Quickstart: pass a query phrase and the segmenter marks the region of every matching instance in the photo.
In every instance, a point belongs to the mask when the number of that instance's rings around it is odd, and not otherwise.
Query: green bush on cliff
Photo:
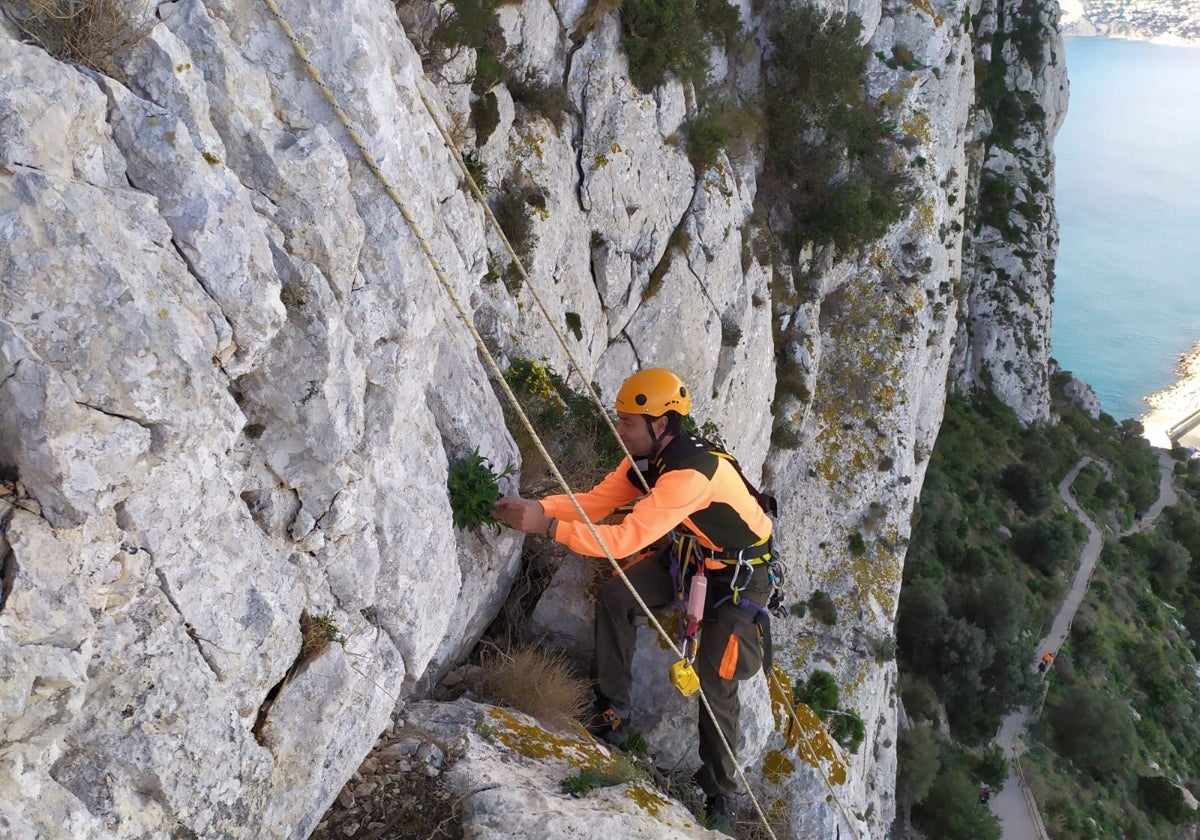
[[[785,10],[770,34],[772,49],[765,59],[767,138],[765,166],[770,200],[786,206],[793,220],[787,241],[794,251],[807,242],[835,244],[845,251],[877,238],[905,214],[914,197],[911,181],[902,167],[892,168],[895,147],[894,128],[875,104],[864,102],[861,81],[867,60],[858,40],[863,29],[859,17],[825,13],[806,6]]]
[[[704,85],[710,65],[709,53],[714,46],[727,45],[741,34],[740,12],[724,0],[624,0],[621,6],[621,44],[629,60],[631,78],[641,91],[648,93],[662,83],[669,72],[682,82],[700,86]]]

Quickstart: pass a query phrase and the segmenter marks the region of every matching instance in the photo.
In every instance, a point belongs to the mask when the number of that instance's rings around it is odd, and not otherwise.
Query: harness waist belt
[[[771,540],[769,536],[766,540],[748,547],[740,549],[723,549],[717,550],[705,548],[699,549],[705,559],[729,562],[741,561],[753,565],[757,565],[770,559],[771,553]]]

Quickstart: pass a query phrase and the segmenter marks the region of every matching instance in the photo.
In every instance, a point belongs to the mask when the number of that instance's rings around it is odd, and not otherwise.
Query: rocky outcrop
[[[985,1],[972,16],[973,55],[978,72],[974,126],[975,141],[971,144],[969,238],[963,254],[962,316],[955,364],[958,388],[992,391],[1026,423],[1049,421],[1049,355],[1051,303],[1058,235],[1053,200],[1053,141],[1065,115],[1068,93],[1064,51],[1057,29],[1059,7],[1056,3]]]
[[[867,741],[851,756],[835,748],[814,719],[791,724],[761,677],[745,685],[746,728],[740,755],[756,792],[795,836],[883,836],[895,807],[895,672],[887,657],[912,509],[941,417],[955,335],[967,383],[994,385],[1030,420],[1044,416],[1048,306],[1044,274],[1015,268],[1016,251],[1052,243],[1051,221],[1017,245],[981,230],[963,247],[963,208],[977,204],[967,149],[977,78],[959,5],[859,3],[872,53],[866,95],[896,120],[920,197],[906,218],[860,254],[808,253],[799,265],[772,258],[755,212],[760,156],[754,149],[697,172],[679,142],[695,93],[671,79],[647,95],[629,81],[616,13],[534,0],[501,8],[499,23],[512,72],[560,81],[571,107],[550,119],[513,96],[507,85],[472,91],[473,51],[431,55],[425,10],[374,0],[288,4],[289,21],[395,193],[386,192],[264,6],[185,0],[161,6],[149,35],[116,57],[120,80],[61,62],[0,29],[0,516],[0,800],[0,827],[16,837],[306,837],[393,716],[465,748],[448,751],[447,778],[475,793],[469,812],[481,832],[532,834],[583,825],[593,834],[704,836],[677,805],[626,788],[562,816],[543,809],[561,782],[530,765],[529,783],[500,795],[487,786],[509,767],[481,734],[482,708],[413,704],[470,647],[500,607],[518,570],[520,546],[514,534],[455,530],[446,491],[449,464],[476,450],[496,466],[520,461],[486,371],[446,293],[453,291],[497,358],[536,358],[574,379],[568,351],[608,396],[637,365],[670,365],[692,385],[698,419],[714,421],[745,467],[781,498],[778,549],[789,562],[791,615],[775,625],[776,656],[788,680],[820,667],[836,674],[844,704],[866,722]],[[486,168],[492,188],[516,190],[530,209],[529,286],[511,281],[500,240],[468,193],[434,117]],[[687,764],[695,710],[664,688],[664,653],[651,641],[638,649],[648,726],[663,755]],[[1024,186],[1047,173],[1050,129],[978,160]],[[720,57],[714,75],[751,92],[757,84],[757,57]],[[560,610],[545,620],[586,639],[586,610]],[[1051,91],[1047,75],[1011,61],[1018,89]],[[832,626],[800,607],[819,588],[838,613]],[[490,95],[496,123],[484,132],[477,114]],[[787,388],[777,388],[777,353],[790,359]],[[447,289],[434,277],[424,246],[445,270]],[[423,242],[395,206],[397,196],[418,223]],[[1028,199],[1051,219],[1048,193]],[[751,33],[766,25],[742,5]]]

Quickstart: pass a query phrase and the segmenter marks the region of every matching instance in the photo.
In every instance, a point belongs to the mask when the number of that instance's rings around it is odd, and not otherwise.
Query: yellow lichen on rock
[[[818,770],[824,773],[831,784],[838,785],[845,783],[847,777],[846,770],[839,757],[838,752],[818,716],[806,704],[797,704],[794,708],[795,719],[792,723],[792,730],[787,737],[788,745],[794,748],[798,756]]]
[[[670,807],[670,801],[656,792],[647,790],[637,786],[631,786],[626,790],[626,795],[651,816],[658,816],[662,809]]]
[[[931,0],[913,0],[913,6],[923,12],[930,16],[933,20],[935,27],[940,27],[944,21],[944,16],[937,12],[933,6]]]
[[[867,550],[861,555],[848,557],[845,565],[837,569],[835,574],[830,574],[830,582],[841,579],[848,571],[860,592],[873,598],[887,615],[893,615],[895,610],[895,596],[899,588],[901,569],[901,564],[893,559],[881,545],[887,539],[877,539],[869,542]]]
[[[762,771],[765,778],[774,783],[780,783],[786,778],[790,778],[795,770],[795,764],[791,761],[779,750],[771,750],[766,753],[763,760]]]
[[[932,144],[930,120],[927,112],[920,110],[913,113],[901,122],[901,128],[904,133],[922,142],[926,147]]]
[[[830,482],[852,475],[869,475],[878,460],[877,435],[865,421],[884,417],[903,401],[903,371],[907,356],[903,351],[902,321],[913,318],[921,306],[913,294],[883,280],[896,273],[889,264],[862,272],[826,297],[822,306],[823,344],[827,348],[818,381],[816,407],[819,412],[818,453],[813,467]]]
[[[514,160],[528,162],[531,158],[536,160],[540,163],[544,163],[544,157],[543,146],[546,138],[534,128],[527,126],[517,133],[518,142],[514,143],[512,149],[512,156]]]
[[[791,679],[776,665],[773,671],[774,678],[768,682],[776,728],[785,737],[785,748],[825,775],[830,783],[836,785],[844,784],[847,777],[846,769],[820,719],[807,705],[793,703]],[[764,761],[764,775],[768,769]]]
[[[572,739],[551,733],[535,725],[523,723],[508,711],[500,708],[494,708],[488,711],[488,717],[496,724],[487,726],[494,739],[508,748],[528,758],[539,760],[552,759],[563,760],[576,767],[596,766],[611,760],[611,756],[598,745],[579,739]]]

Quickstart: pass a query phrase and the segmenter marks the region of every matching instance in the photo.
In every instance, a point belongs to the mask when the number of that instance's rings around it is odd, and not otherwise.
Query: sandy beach
[[[1200,448],[1200,342],[1190,352],[1181,356],[1177,368],[1177,381],[1162,391],[1145,398],[1151,410],[1140,418],[1145,430],[1145,436],[1153,445],[1166,448],[1172,445],[1169,436],[1174,429],[1176,438],[1181,445]]]

